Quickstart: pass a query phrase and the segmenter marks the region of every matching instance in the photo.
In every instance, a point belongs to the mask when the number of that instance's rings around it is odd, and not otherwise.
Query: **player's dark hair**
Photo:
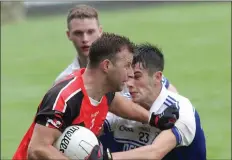
[[[97,21],[99,25],[98,12],[95,8],[94,8],[90,6],[86,5],[76,5],[75,7],[70,9],[67,17],[67,25],[69,29],[69,24],[72,19],[84,19],[89,18],[87,19],[92,19],[92,18],[97,20]]]
[[[115,59],[118,52],[125,48],[130,52],[133,54],[135,45],[129,39],[129,38],[112,33],[105,33],[107,32],[103,33],[101,37],[94,42],[92,44],[90,48],[89,55],[89,67],[93,68],[98,66],[103,60],[108,59],[114,64],[116,59]]]
[[[163,71],[164,69],[164,57],[161,50],[157,47],[149,43],[144,43],[136,46],[135,53],[132,64],[133,66],[138,63],[141,63],[143,68],[148,70],[149,75],[150,74],[154,74],[152,73],[159,71]]]

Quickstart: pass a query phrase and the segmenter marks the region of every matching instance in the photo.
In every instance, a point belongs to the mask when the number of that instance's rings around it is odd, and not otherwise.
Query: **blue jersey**
[[[154,103],[154,104],[151,108],[152,111],[161,112],[167,107],[174,103],[179,103],[180,109],[180,118],[172,129],[173,133],[176,137],[177,143],[177,147],[175,148],[162,159],[167,160],[206,160],[206,149],[204,133],[201,126],[200,118],[197,112],[193,107],[188,99],[177,94],[172,93],[163,88],[161,94]],[[157,128],[142,124],[143,123],[127,120],[116,116],[116,115],[109,113],[106,120],[104,124],[104,128],[105,134],[99,138],[105,148],[109,148],[113,152],[119,152],[124,151],[151,144],[157,136],[161,131]],[[161,104],[162,101],[162,106],[156,106]],[[183,127],[183,123],[185,124]]]
[[[199,115],[196,110],[195,112],[196,132],[192,143],[188,146],[178,147],[174,149],[166,155],[163,159],[164,160],[206,160],[206,143],[204,134],[201,124]]]

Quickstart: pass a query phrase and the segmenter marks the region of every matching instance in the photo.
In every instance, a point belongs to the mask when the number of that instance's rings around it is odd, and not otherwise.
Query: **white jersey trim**
[[[61,80],[66,77],[66,76],[70,74],[74,71],[80,69],[80,65],[78,59],[78,57],[76,57],[73,61],[64,71],[59,74],[55,80],[55,83]]]
[[[164,87],[162,87],[160,94],[156,100],[153,104],[150,110],[150,112],[154,112],[158,114],[162,113],[167,107],[174,103],[177,103],[179,107],[179,118],[175,124],[176,129],[177,127],[177,132],[174,133],[175,135],[177,139],[179,147],[180,146],[187,146],[191,144],[195,136],[196,129],[195,114],[195,110],[190,101],[186,98],[180,95],[169,91]],[[178,135],[175,134],[180,134]]]

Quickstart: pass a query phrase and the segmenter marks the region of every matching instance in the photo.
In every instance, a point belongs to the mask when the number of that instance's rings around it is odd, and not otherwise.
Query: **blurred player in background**
[[[108,132],[100,138],[104,147],[108,147],[111,151],[116,153],[109,154],[108,159],[154,159],[158,160],[162,159],[167,160],[206,160],[206,147],[204,133],[201,127],[201,124],[199,116],[197,112],[188,99],[178,94],[169,91],[161,84],[162,74],[164,67],[164,58],[160,50],[156,47],[149,44],[143,44],[138,46],[133,62],[134,76],[129,78],[127,85],[133,101],[139,104],[151,112],[160,113],[165,109],[179,108],[179,118],[176,122],[174,127],[168,130],[164,130],[134,121],[128,120],[118,117],[113,114],[108,114],[105,121],[104,132]]]
[[[58,81],[75,70],[86,67],[88,60],[90,45],[102,35],[102,28],[100,25],[99,19],[98,18],[98,14],[97,10],[89,6],[85,5],[77,5],[77,6],[71,9],[68,14],[67,19],[67,26],[68,30],[66,32],[68,38],[73,44],[76,50],[77,54],[72,64],[69,65],[56,79],[56,81]]]
[[[71,64],[62,72],[60,74],[56,79],[55,82],[57,82],[65,77],[65,76],[70,74],[75,70],[86,67],[88,59],[89,54],[89,50],[92,43],[102,35],[103,31],[102,26],[101,26],[99,21],[98,12],[95,8],[85,5],[77,5],[77,6],[71,9],[68,14],[67,19],[67,27],[68,29],[66,33],[68,38],[73,44],[77,52],[77,54],[75,58]],[[176,88],[171,84],[169,82],[167,78],[163,77],[162,76],[162,81],[165,86],[170,90],[176,92],[177,92]],[[127,92],[125,95],[128,96]]]
[[[134,45],[128,38],[113,34],[105,33],[91,45],[89,60],[87,67],[73,72],[62,80],[54,85],[45,95],[38,108],[34,121],[21,142],[13,158],[14,160],[25,159],[68,159],[52,146],[66,128],[71,125],[82,125],[89,129],[97,136],[100,132],[107,114],[108,110],[117,115],[126,118],[131,119],[159,127],[163,126],[167,129],[174,125],[178,114],[178,110],[175,111],[175,115],[170,112],[165,112],[160,115],[151,114],[145,109],[122,96],[119,92],[123,89],[125,83],[128,79],[128,75],[133,75],[132,64],[134,49]],[[100,156],[98,151],[86,158],[86,160],[92,157],[92,156],[96,158]],[[93,147],[96,151],[96,147],[100,152],[100,145]],[[154,117],[159,118],[158,122],[154,121]],[[165,115],[173,115],[169,118],[165,118]],[[171,117],[174,121],[168,122]]]

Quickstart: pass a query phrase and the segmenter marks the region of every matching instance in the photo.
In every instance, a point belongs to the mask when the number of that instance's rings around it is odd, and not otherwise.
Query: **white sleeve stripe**
[[[109,131],[112,131],[109,121],[106,119],[105,120],[106,124]]]
[[[67,105],[67,103],[69,100],[70,99],[75,95],[81,91],[81,88],[80,88],[74,92],[66,99],[65,100],[65,104],[64,108],[62,112],[64,113],[66,109]]]
[[[69,82],[66,86],[61,89],[57,97],[56,98],[55,103],[53,105],[53,110],[55,110],[58,100],[59,99],[61,94],[63,91],[64,90],[76,80],[76,76],[74,79]],[[64,114],[66,107],[64,104],[63,112]]]
[[[172,102],[177,102],[174,98],[169,95],[168,94],[167,100],[168,100]]]
[[[169,107],[170,106],[175,103],[177,103],[177,101],[175,99],[168,95],[169,96],[165,99],[164,104]]]
[[[164,104],[168,107],[169,107],[174,103],[167,103],[167,101],[165,101]]]
[[[166,99],[166,103],[167,102],[170,104],[176,103],[176,101],[171,101],[170,99]]]

